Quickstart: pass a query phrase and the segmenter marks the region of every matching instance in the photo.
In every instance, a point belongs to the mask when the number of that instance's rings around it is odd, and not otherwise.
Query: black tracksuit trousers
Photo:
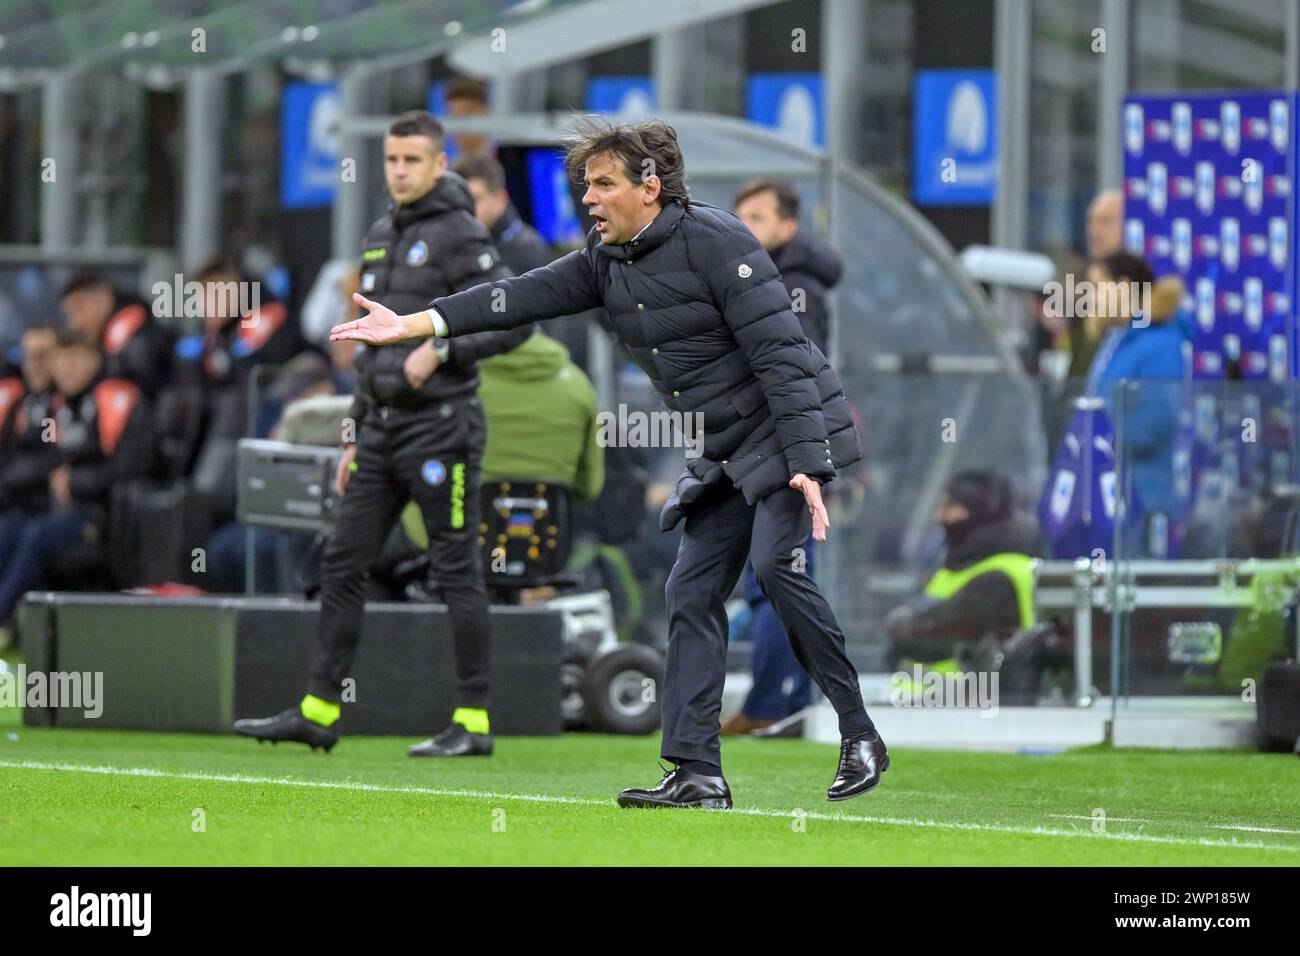
[[[441,590],[450,612],[457,672],[457,707],[486,708],[489,702],[489,610],[478,545],[480,469],[486,434],[485,416],[477,397],[472,393],[409,409],[380,407],[370,410],[359,427],[355,472],[351,474],[322,563],[321,616],[309,685],[311,695],[338,702],[343,680],[350,675],[359,641],[367,576],[406,503],[413,499],[421,510],[429,538],[431,560]]]
[[[662,756],[671,761],[694,760],[720,765],[720,714],[727,659],[727,618],[724,605],[749,557],[759,581],[782,622],[797,658],[840,715],[863,707],[856,669],[845,654],[845,639],[823,594],[798,559],[811,530],[811,516],[801,491],[784,487],[749,506],[743,494],[725,479],[690,506],[676,561],[666,584],[669,638],[662,702]]]

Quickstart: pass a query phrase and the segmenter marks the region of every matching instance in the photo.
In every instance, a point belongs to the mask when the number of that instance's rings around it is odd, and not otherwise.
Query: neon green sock
[[[304,717],[310,721],[327,727],[332,725],[339,720],[341,711],[340,704],[333,702],[308,694],[303,699],[300,705],[300,709]]]
[[[470,733],[484,735],[489,734],[489,719],[487,710],[480,708],[471,708],[457,707],[452,716],[452,722],[461,725]]]

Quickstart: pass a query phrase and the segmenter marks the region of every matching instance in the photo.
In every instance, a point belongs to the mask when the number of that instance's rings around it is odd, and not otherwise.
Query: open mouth
[[[602,235],[608,230],[608,220],[604,217],[594,213],[590,213],[591,217],[594,221],[597,232]]]

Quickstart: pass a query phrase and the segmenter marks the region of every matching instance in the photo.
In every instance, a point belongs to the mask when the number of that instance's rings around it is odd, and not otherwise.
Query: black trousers
[[[661,753],[665,759],[720,762],[720,713],[727,658],[727,619],[724,605],[749,557],[761,585],[782,622],[798,660],[840,714],[863,706],[856,671],[844,651],[844,637],[826,600],[806,569],[802,550],[811,530],[811,517],[802,493],[792,488],[781,489],[749,506],[742,493],[725,480],[694,504],[688,514],[677,558],[666,585],[669,639],[662,703],[663,739]]]
[[[356,465],[339,506],[336,527],[322,559],[321,617],[309,684],[310,694],[338,702],[343,680],[350,675],[359,641],[367,575],[406,502],[414,500],[421,510],[429,538],[430,554],[439,585],[450,611],[457,672],[457,706],[483,708],[489,703],[489,610],[478,545],[480,469],[486,434],[485,415],[476,396],[469,394],[412,410],[373,409],[361,423],[358,434]]]

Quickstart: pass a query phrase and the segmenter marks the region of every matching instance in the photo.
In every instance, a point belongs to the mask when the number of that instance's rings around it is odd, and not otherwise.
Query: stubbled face
[[[608,244],[620,244],[629,241],[657,216],[661,208],[658,203],[660,181],[656,175],[646,176],[641,183],[633,183],[616,159],[612,155],[605,154],[591,158],[585,165],[583,186],[587,187],[582,202],[595,222],[595,227],[602,242]]]
[[[760,242],[764,249],[770,251],[784,245],[794,235],[798,228],[798,220],[782,218],[779,213],[776,194],[769,189],[747,197],[736,207],[736,214]]]
[[[104,287],[92,287],[73,292],[62,299],[62,306],[69,328],[78,333],[96,340],[100,338],[103,327],[111,316],[114,299],[111,289]]]
[[[56,336],[52,330],[38,329],[24,333],[21,340],[22,358],[22,374],[28,389],[36,394],[49,388],[52,381],[52,363],[56,342]]]
[[[399,205],[410,204],[425,196],[436,184],[446,170],[448,161],[444,151],[428,137],[419,135],[397,137],[390,135],[384,138],[385,172],[386,183],[391,197]]]
[[[508,201],[508,193],[504,190],[493,192],[482,178],[472,177],[467,180],[467,185],[475,204],[475,213],[480,222],[486,226],[491,227],[501,216],[504,212]]]
[[[55,384],[61,393],[71,396],[79,394],[88,387],[98,372],[102,361],[100,355],[96,350],[76,345],[57,349],[54,353],[52,367]]]

